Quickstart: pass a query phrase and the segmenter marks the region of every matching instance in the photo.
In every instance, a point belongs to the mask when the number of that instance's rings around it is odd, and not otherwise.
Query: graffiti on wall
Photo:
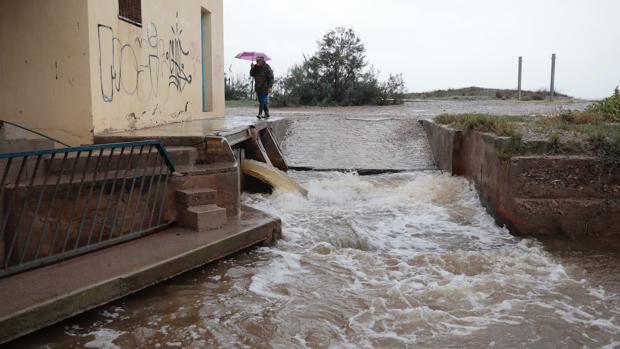
[[[115,94],[122,93],[139,96],[140,100],[146,101],[152,98],[167,97],[170,89],[182,93],[187,86],[192,84],[193,76],[186,68],[185,61],[195,65],[194,58],[198,53],[192,51],[199,46],[194,41],[186,46],[182,38],[183,30],[179,23],[177,14],[176,24],[170,28],[169,35],[165,40],[154,23],[149,23],[143,33],[132,40],[125,42],[116,35],[112,27],[102,24],[98,25],[99,70],[102,98],[104,102],[113,102]]]

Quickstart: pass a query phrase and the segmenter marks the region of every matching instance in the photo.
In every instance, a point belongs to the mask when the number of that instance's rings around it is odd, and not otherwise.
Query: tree
[[[318,44],[318,50],[316,54],[310,58],[307,62],[312,73],[317,76],[320,84],[327,87],[327,98],[341,104],[345,98],[345,92],[350,89],[359,77],[363,69],[367,64],[365,58],[365,48],[360,39],[351,28],[347,29],[342,27],[338,27],[324,35],[322,39]]]
[[[380,88],[381,92],[381,99],[380,104],[388,104],[390,99],[394,105],[395,104],[403,101],[405,90],[405,86],[402,74],[390,74],[388,79],[386,82],[382,83]]]
[[[365,55],[365,48],[360,39],[352,29],[339,27],[326,33],[318,43],[317,53],[309,57],[304,56],[303,63],[296,65],[289,70],[287,74],[278,84],[277,94],[274,90],[274,98],[279,105],[350,105],[387,104],[389,100],[402,101],[404,89],[404,83],[401,75],[390,75],[388,81],[383,83],[379,82],[377,75],[372,67],[365,69],[368,65]]]

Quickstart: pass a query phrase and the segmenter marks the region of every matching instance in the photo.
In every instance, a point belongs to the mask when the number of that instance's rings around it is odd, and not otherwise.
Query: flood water
[[[583,243],[552,240],[547,242],[513,237],[504,229],[495,225],[480,203],[476,193],[466,180],[433,172],[420,172],[359,177],[354,174],[330,172],[295,172],[291,175],[310,191],[307,198],[285,193],[243,195],[245,203],[282,217],[285,236],[274,246],[255,249],[182,276],[40,332],[15,344],[21,347],[68,348],[467,348],[620,348],[620,246],[606,243],[586,247]]]

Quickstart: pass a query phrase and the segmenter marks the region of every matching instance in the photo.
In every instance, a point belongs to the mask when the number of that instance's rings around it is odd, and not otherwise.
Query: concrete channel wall
[[[499,224],[507,226],[513,233],[521,235],[559,235],[568,237],[585,236],[620,236],[620,168],[599,161],[595,158],[586,156],[546,156],[542,155],[526,156],[506,156],[502,151],[511,138],[473,131],[454,130],[423,119],[422,124],[427,134],[433,155],[438,168],[453,175],[464,176],[474,183],[482,202]]]

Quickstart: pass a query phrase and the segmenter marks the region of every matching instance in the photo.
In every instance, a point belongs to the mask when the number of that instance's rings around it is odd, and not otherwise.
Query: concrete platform
[[[0,344],[18,337],[104,304],[185,272],[252,246],[278,239],[281,233],[281,220],[251,208],[242,206],[239,219],[232,219],[221,229],[199,233],[176,227],[135,240],[48,266],[8,277],[0,280]]]
[[[101,144],[106,143],[116,143],[120,142],[155,139],[159,140],[167,146],[183,146],[194,145],[201,142],[206,137],[225,137],[231,146],[247,140],[249,136],[247,132],[248,128],[254,127],[260,131],[265,128],[271,126],[278,137],[280,133],[281,125],[287,122],[285,118],[273,117],[268,120],[259,120],[255,117],[243,116],[227,116],[222,118],[202,119],[168,124],[147,128],[121,132],[109,133],[103,133],[95,135],[95,143]]]

